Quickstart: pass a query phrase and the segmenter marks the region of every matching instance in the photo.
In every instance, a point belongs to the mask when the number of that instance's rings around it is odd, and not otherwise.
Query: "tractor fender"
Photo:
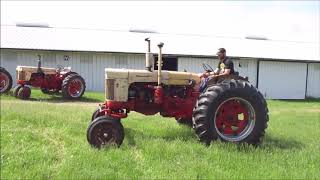
[[[69,75],[72,74],[79,74],[75,72],[68,72],[64,74],[62,74],[63,79]]]
[[[244,77],[237,75],[225,75],[227,76],[223,76],[218,78],[210,78],[207,82],[206,84],[207,86],[208,87],[215,84],[220,83],[224,81],[229,81],[233,79],[234,80],[240,80],[244,81],[249,82],[248,79],[248,77]]]

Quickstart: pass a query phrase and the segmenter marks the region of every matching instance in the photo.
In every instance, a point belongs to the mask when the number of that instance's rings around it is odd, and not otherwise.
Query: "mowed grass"
[[[158,115],[152,116],[146,116],[136,113],[130,113],[128,118],[122,120],[125,130],[125,137],[124,142],[120,148],[115,147],[99,150],[90,147],[86,138],[86,132],[92,112],[103,99],[103,94],[87,92],[83,101],[63,101],[60,96],[43,95],[37,90],[32,90],[32,99],[27,101],[19,100],[6,95],[1,96],[1,179],[71,179],[101,179],[197,179],[201,178],[210,179],[318,179],[320,175],[320,100],[292,101],[268,101],[270,119],[265,138],[261,146],[256,148],[249,146],[240,146],[230,143],[214,142],[211,146],[207,147],[199,143],[192,129],[186,126],[178,125],[174,119],[163,118]]]

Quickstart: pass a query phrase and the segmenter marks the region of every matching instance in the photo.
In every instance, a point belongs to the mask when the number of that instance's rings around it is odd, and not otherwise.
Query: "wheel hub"
[[[80,80],[76,79],[74,80],[72,80],[69,85],[68,87],[68,91],[70,95],[70,96],[74,97],[78,97],[82,92],[83,90],[83,86]]]
[[[254,109],[251,104],[246,100],[238,97],[234,97],[222,102],[215,113],[214,120],[214,124],[217,131],[221,138],[228,141],[240,141],[247,137],[251,132],[254,126],[255,122],[255,114]]]
[[[97,128],[96,133],[96,142],[97,142],[103,146],[109,145],[114,143],[113,132],[110,126],[106,124],[102,124]]]

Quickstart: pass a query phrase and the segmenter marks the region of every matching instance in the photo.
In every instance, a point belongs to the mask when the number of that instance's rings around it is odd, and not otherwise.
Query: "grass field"
[[[62,101],[59,96],[53,96],[43,95],[38,91],[33,90],[31,100],[23,101],[5,95],[1,96],[1,179],[27,178],[32,179],[83,179],[94,178],[117,179],[198,179],[202,178],[209,179],[319,179],[320,173],[320,100],[292,101],[268,101],[270,120],[265,139],[262,145],[257,148],[226,143],[218,142],[213,143],[210,147],[206,147],[198,142],[192,129],[178,124],[172,119],[155,116],[145,116],[135,113],[131,113],[128,118],[122,121],[125,128],[125,139],[123,145],[119,148],[112,148],[97,150],[90,147],[86,139],[86,131],[91,114],[99,102],[103,101],[103,93],[86,93],[85,98],[80,102]]]

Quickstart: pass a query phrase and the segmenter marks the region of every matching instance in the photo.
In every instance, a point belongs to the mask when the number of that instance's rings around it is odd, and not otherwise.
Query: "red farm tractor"
[[[258,145],[261,141],[267,127],[268,118],[268,110],[266,101],[261,93],[243,77],[236,75],[231,75],[218,79],[209,80],[205,89],[200,93],[199,88],[200,78],[197,73],[169,71],[161,70],[162,58],[162,51],[163,43],[159,43],[158,66],[158,71],[152,71],[151,61],[152,55],[150,52],[150,40],[146,39],[148,42],[148,50],[146,54],[146,70],[110,69],[105,69],[105,95],[106,101],[98,107],[92,116],[91,122],[87,130],[87,141],[94,147],[99,148],[111,145],[121,146],[124,138],[124,129],[120,120],[127,117],[130,111],[135,111],[147,115],[153,115],[159,113],[164,117],[174,117],[178,122],[182,123],[191,124],[196,134],[200,141],[208,145],[213,141],[219,139],[226,142],[243,143]],[[203,67],[208,71],[209,64]]]
[[[5,68],[1,67],[0,68],[0,94],[6,93],[11,89],[12,85],[12,76],[10,74]]]
[[[23,66],[17,66],[16,70],[17,74],[17,83],[18,85],[14,88],[13,93],[15,97],[22,99],[28,99],[31,94],[31,90],[29,86],[36,87],[40,88],[43,93],[48,94],[52,94],[57,93],[61,91],[64,98],[69,99],[78,99],[84,94],[86,86],[84,79],[77,73],[71,71],[71,68],[67,68],[60,66],[57,68],[45,68],[41,67],[41,61],[39,55],[38,65],[37,67]]]

